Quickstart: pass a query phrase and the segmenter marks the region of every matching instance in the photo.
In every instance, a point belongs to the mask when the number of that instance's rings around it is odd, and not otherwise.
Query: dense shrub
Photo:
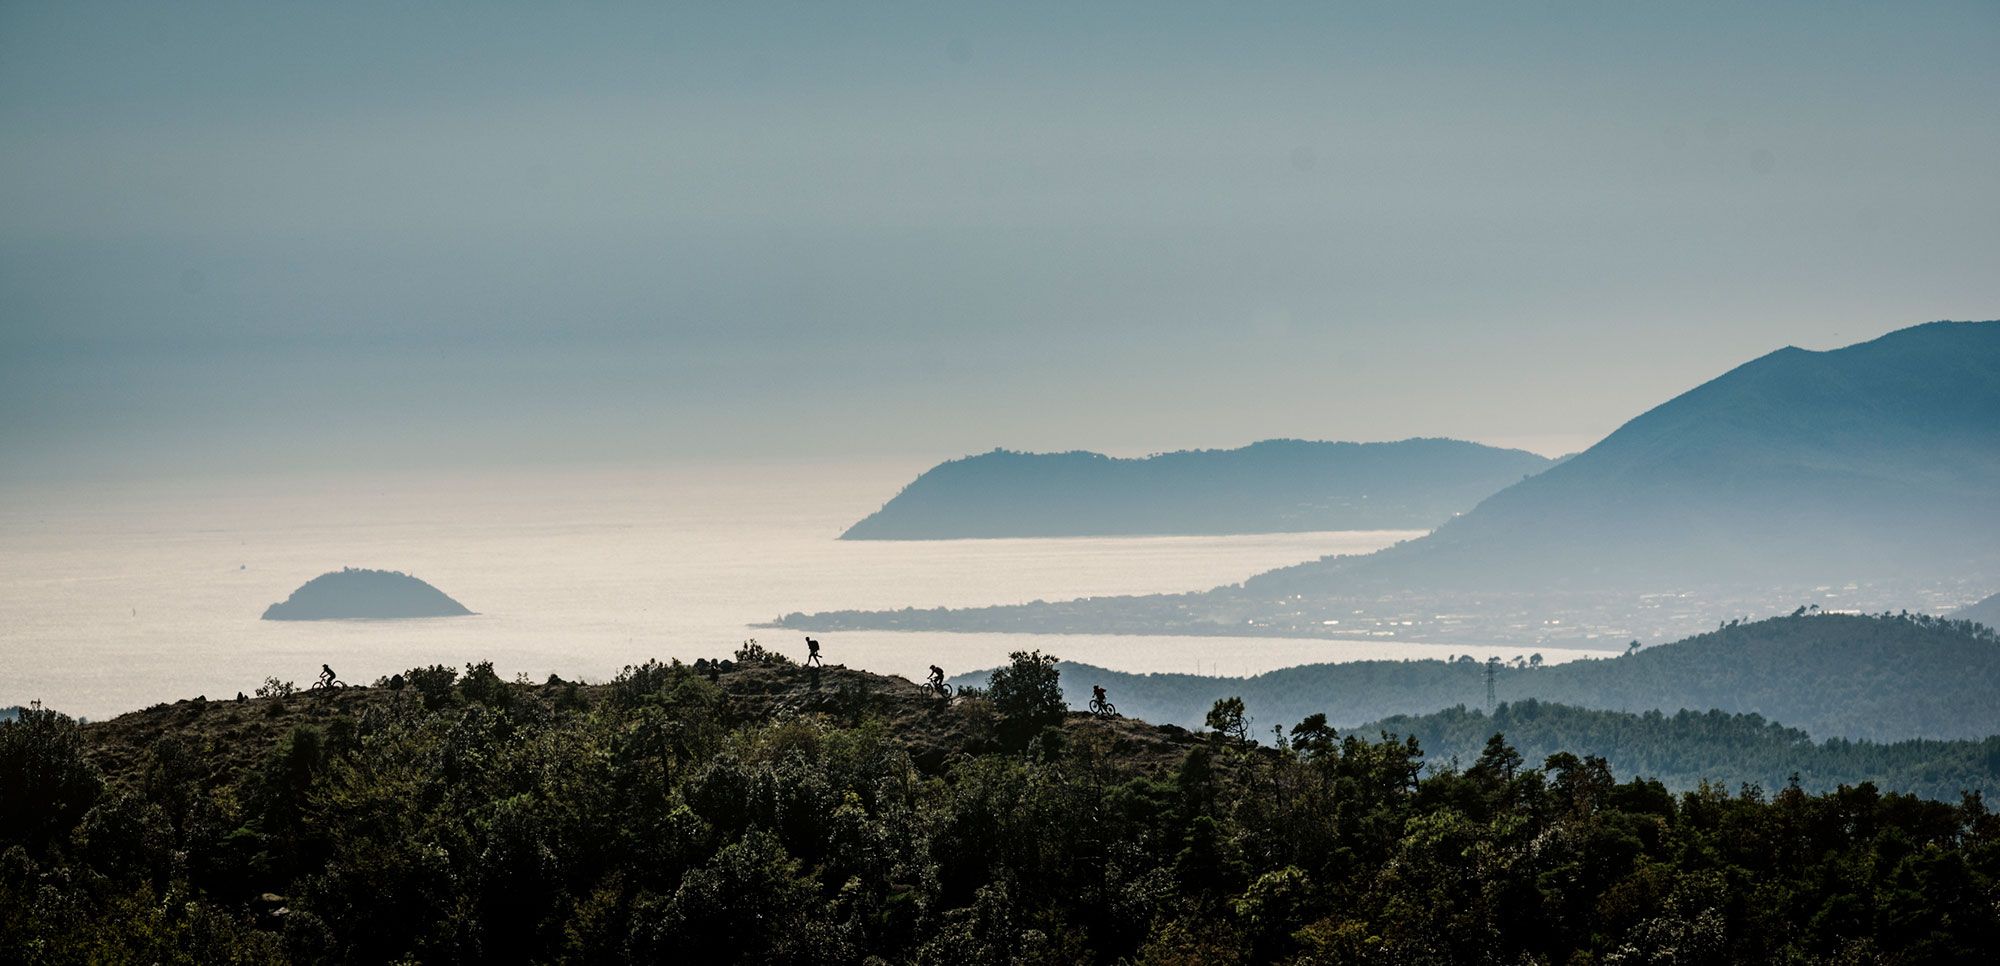
[[[1021,746],[1047,726],[1061,720],[1065,707],[1057,666],[1059,659],[1053,655],[1043,655],[1038,650],[1012,652],[1009,665],[993,671],[984,695],[1001,717],[1001,738],[1012,746]]]
[[[743,642],[734,653],[734,659],[736,663],[754,666],[789,666],[795,663],[793,659],[783,653],[766,648],[753,638]]]
[[[16,719],[0,721],[0,848],[17,844],[39,853],[56,837],[66,832],[94,804],[102,784],[97,770],[85,759],[83,740],[76,721],[51,709],[23,708]]]
[[[458,684],[459,692],[466,700],[498,710],[504,710],[513,704],[513,693],[508,684],[497,675],[490,661],[467,664],[465,674]]]
[[[612,701],[621,708],[633,708],[667,688],[679,672],[679,663],[665,664],[655,660],[650,659],[642,664],[626,666],[611,682],[609,692]]]
[[[424,707],[428,710],[436,710],[453,703],[456,699],[454,689],[458,676],[456,669],[443,665],[433,665],[426,667],[413,668],[401,675],[419,695]]]

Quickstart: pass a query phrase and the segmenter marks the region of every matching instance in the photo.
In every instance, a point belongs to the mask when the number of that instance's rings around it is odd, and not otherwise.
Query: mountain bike
[[[1115,706],[1107,700],[1094,698],[1089,703],[1089,710],[1091,714],[1101,718],[1117,717]]]
[[[955,692],[950,684],[926,682],[920,685],[920,690],[943,700],[949,701]]]

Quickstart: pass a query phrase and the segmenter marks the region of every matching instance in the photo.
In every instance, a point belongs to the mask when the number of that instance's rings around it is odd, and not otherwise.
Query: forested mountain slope
[[[1639,712],[1717,709],[1762,715],[1822,738],[1981,738],[2000,733],[2000,638],[1978,625],[1926,617],[1817,614],[1743,623],[1614,659],[1582,660],[1545,667],[1497,667],[1493,684],[1500,702],[1531,698],[1597,709]],[[1216,699],[1240,694],[1260,721],[1282,724],[1319,711],[1344,728],[1397,714],[1423,714],[1457,705],[1484,706],[1487,668],[1466,659],[1453,663],[1438,661],[1372,661],[1300,666],[1243,679],[1170,674],[1128,674],[1079,665],[1065,670],[1071,703],[1081,706],[1093,682],[1106,685],[1120,710],[1152,720],[1197,725]]]
[[[1418,739],[1432,764],[1475,762],[1496,732],[1531,762],[1562,751],[1604,757],[1615,774],[1656,779],[1675,791],[1692,790],[1705,780],[1733,788],[1749,783],[1774,792],[1794,778],[1807,791],[1823,792],[1864,782],[1954,803],[1966,792],[2000,793],[2000,736],[1950,741],[1919,739],[1882,743],[1832,738],[1816,743],[1804,732],[1753,714],[1682,711],[1671,714],[1600,711],[1528,700],[1501,704],[1491,713],[1460,706],[1421,716],[1393,716],[1354,729],[1365,737],[1384,732]]]

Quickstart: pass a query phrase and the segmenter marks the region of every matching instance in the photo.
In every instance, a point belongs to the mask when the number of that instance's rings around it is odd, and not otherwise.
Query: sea
[[[0,492],[0,707],[32,702],[93,720],[183,697],[231,698],[273,678],[305,685],[326,662],[348,683],[366,683],[414,666],[490,661],[502,675],[602,681],[641,661],[727,656],[749,638],[803,659],[802,634],[756,626],[791,611],[980,605],[1204,589],[1328,554],[1367,552],[1418,534],[1402,530],[1230,536],[892,541],[838,541],[843,528],[876,509],[926,467],[921,461],[864,462],[760,462],[231,476],[148,481],[10,485]],[[1305,663],[1514,653],[1520,649],[1370,639],[849,631],[818,635],[826,662],[915,678],[933,663],[953,674],[998,666],[1012,651],[1033,649],[1118,670],[1242,676]],[[315,575],[347,566],[397,570],[422,578],[477,612],[476,616],[422,620],[263,622],[263,610]],[[1551,650],[1552,662],[1592,652]]]

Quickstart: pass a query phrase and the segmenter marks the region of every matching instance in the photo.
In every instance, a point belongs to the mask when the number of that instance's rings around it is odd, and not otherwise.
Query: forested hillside
[[[1684,709],[1755,713],[1806,731],[1814,736],[1892,741],[1910,738],[1984,738],[2000,730],[2000,635],[1974,624],[1920,616],[1804,614],[1726,626],[1679,642],[1651,647],[1615,659],[1583,660],[1545,667],[1505,664],[1492,672],[1497,700],[1537,699],[1605,710],[1673,712]],[[1285,721],[1323,710],[1343,728],[1399,714],[1423,714],[1459,705],[1484,706],[1488,668],[1467,658],[1457,661],[1368,661],[1293,667],[1245,679],[1166,674],[1128,674],[1080,665],[1066,670],[1071,704],[1081,707],[1091,683],[1108,686],[1121,710],[1156,721],[1196,725],[1216,699],[1239,694],[1256,715]]]
[[[1288,725],[1282,751],[1211,735],[1062,713],[1053,659],[1023,653],[982,694],[946,703],[896,679],[794,668],[751,649],[726,666],[639,665],[606,686],[506,683],[488,666],[418,668],[373,687],[225,702],[183,701],[82,728],[53,711],[31,710],[0,735],[0,962],[358,963],[419,962],[1021,963],[1978,961],[2000,943],[2000,820],[1977,798],[1945,804],[1855,786],[1817,797],[1795,788],[1741,795],[1713,786],[1676,796],[1656,782],[1617,782],[1604,760],[1563,753],[1536,762],[1497,742],[1467,767],[1424,776],[1420,744],[1337,734],[1318,717]]]
[[[1919,739],[1886,743],[1831,738],[1817,744],[1804,732],[1752,714],[1729,714],[1721,711],[1636,714],[1585,709],[1529,700],[1500,704],[1491,714],[1461,706],[1422,716],[1395,716],[1355,729],[1366,736],[1384,732],[1418,738],[1433,765],[1452,761],[1471,762],[1480,755],[1489,739],[1497,732],[1530,761],[1563,751],[1605,758],[1616,776],[1655,778],[1674,791],[1692,790],[1707,781],[1734,788],[1746,783],[1776,790],[1794,779],[1806,791],[1826,791],[1870,781],[1880,787],[1955,803],[1964,792],[2000,793],[2000,736],[1952,741]]]

